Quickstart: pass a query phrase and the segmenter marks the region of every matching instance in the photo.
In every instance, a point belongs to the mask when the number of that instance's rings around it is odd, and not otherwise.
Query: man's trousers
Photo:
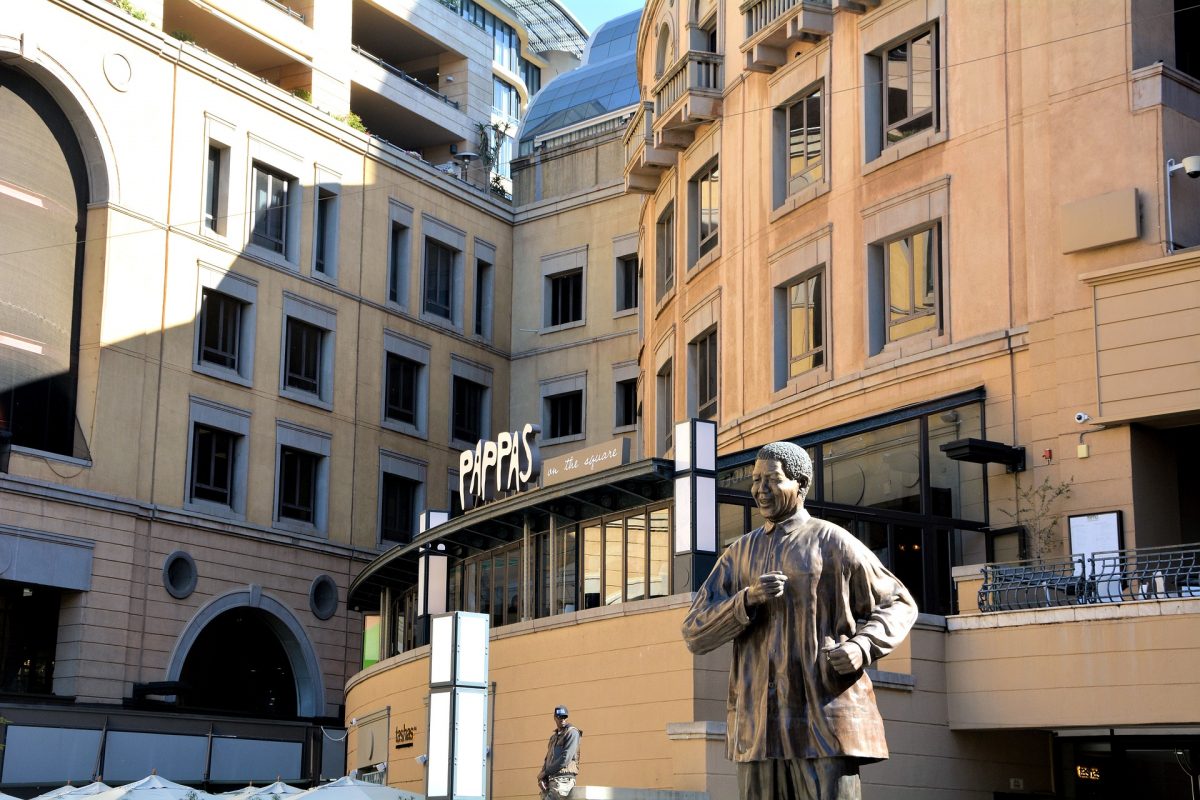
[[[772,759],[737,764],[739,795],[740,800],[862,800],[858,764],[854,759],[838,758],[800,759]]]

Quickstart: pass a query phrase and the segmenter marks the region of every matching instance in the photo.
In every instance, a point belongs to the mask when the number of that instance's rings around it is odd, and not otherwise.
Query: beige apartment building
[[[632,52],[638,95],[619,113],[602,103],[524,141],[514,174],[518,234],[538,243],[515,258],[514,354],[535,346],[539,355],[514,361],[514,424],[537,414],[534,384],[586,369],[588,401],[609,389],[591,375],[626,355],[554,359],[546,313],[557,275],[610,262],[620,271],[625,231],[635,231],[639,292],[636,362],[640,454],[542,484],[478,507],[377,558],[351,582],[351,602],[382,610],[396,594],[415,594],[421,547],[442,544],[448,555],[448,607],[491,615],[490,796],[532,797],[554,705],[566,704],[584,735],[580,783],[603,797],[734,797],[734,771],[724,755],[727,650],[693,657],[678,632],[693,592],[722,547],[757,522],[746,488],[756,448],[778,438],[805,445],[817,466],[810,507],[859,535],[912,590],[923,613],[905,645],[871,670],[893,757],[862,769],[866,798],[1189,797],[1200,755],[1200,687],[1191,669],[1200,641],[1195,445],[1200,438],[1200,179],[1200,69],[1193,44],[1200,23],[1186,2],[743,2],[652,0],[641,15]],[[348,766],[423,792],[430,650],[405,647],[395,614],[379,661],[347,682]],[[620,170],[637,219],[617,224],[607,188]],[[609,161],[609,125],[624,116],[620,164]],[[609,430],[589,414],[581,454]],[[592,231],[586,262],[575,250],[582,230]],[[601,27],[591,44],[617,38]]]
[[[0,712],[5,720],[0,785],[23,796],[102,775],[113,785],[151,772],[214,789],[277,778],[306,782],[344,775],[343,685],[362,665],[363,617],[347,605],[348,583],[372,557],[415,536],[420,511],[451,508],[459,451],[509,424],[513,216],[508,175],[516,124],[541,83],[579,62],[586,34],[570,14],[553,2],[522,11],[485,0],[317,0],[286,4],[261,0],[40,0],[6,5],[0,19]]]

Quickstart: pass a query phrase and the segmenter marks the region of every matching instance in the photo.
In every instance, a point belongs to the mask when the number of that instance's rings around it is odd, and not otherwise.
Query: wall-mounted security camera
[[[1200,177],[1200,155],[1194,155],[1182,158],[1182,163],[1184,171],[1189,178],[1196,178]]]
[[[1074,413],[1074,421],[1079,424],[1082,424],[1090,421],[1091,419],[1090,415],[1083,411]]]

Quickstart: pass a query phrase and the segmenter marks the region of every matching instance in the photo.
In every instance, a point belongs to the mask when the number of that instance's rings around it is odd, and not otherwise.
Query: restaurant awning
[[[436,542],[444,545],[452,558],[459,559],[519,540],[523,537],[527,515],[535,533],[547,529],[549,516],[572,521],[580,521],[667,499],[672,496],[674,468],[672,462],[662,459],[646,459],[633,463],[608,469],[544,488],[517,493],[467,512],[425,532],[406,545],[399,545],[378,556],[362,570],[350,585],[348,604],[353,609],[361,611],[378,610],[381,588],[405,589],[417,583],[417,552],[425,545]]]

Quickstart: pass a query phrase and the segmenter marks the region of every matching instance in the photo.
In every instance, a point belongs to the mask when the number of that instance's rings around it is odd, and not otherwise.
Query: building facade
[[[451,508],[458,449],[509,424],[513,219],[507,180],[511,131],[541,82],[578,62],[586,35],[569,13],[552,3],[524,12],[485,2],[230,2],[73,0],[16,4],[0,20],[0,465],[0,589],[3,593],[0,784],[24,795],[100,776],[113,783],[159,774],[212,788],[281,777],[302,782],[344,775],[343,685],[362,665],[363,618],[346,604],[348,583],[372,557],[413,537],[424,508]]]
[[[636,32],[637,100],[626,110],[620,167],[628,193],[642,197],[634,224],[591,223],[595,246],[635,228],[640,281],[636,367],[641,459],[496,500],[377,559],[353,581],[350,596],[366,608],[414,587],[420,547],[443,543],[450,557],[449,607],[492,615],[491,796],[531,797],[553,706],[566,703],[584,734],[581,785],[732,797],[733,772],[723,753],[728,650],[697,658],[686,651],[678,631],[692,592],[721,547],[758,522],[746,489],[756,448],[779,438],[805,445],[817,466],[810,506],[863,539],[912,590],[923,613],[907,644],[870,672],[889,731],[892,759],[862,769],[866,797],[1126,797],[1135,790],[1186,798],[1200,747],[1200,689],[1186,666],[1196,652],[1196,471],[1187,455],[1198,434],[1196,291],[1200,185],[1174,166],[1200,151],[1200,70],[1190,52],[1198,17],[1181,2],[1119,2],[1066,5],[941,2],[655,2],[647,3]],[[400,648],[394,636],[382,660],[347,683],[350,766],[383,765],[390,785],[421,790],[428,650]],[[514,196],[531,233],[544,203],[561,191],[561,237],[522,261],[513,280],[533,289],[528,341],[545,341],[537,306],[579,262],[540,259],[568,252],[583,195],[573,183],[604,162],[606,107],[559,135],[541,130],[516,166]],[[700,542],[701,512],[676,490],[696,462],[689,418],[715,424],[716,488],[706,515],[713,546]],[[536,418],[532,386],[567,369],[536,358],[523,403]],[[413,730],[411,747],[370,749],[394,729]],[[616,172],[595,173],[601,190]]]

